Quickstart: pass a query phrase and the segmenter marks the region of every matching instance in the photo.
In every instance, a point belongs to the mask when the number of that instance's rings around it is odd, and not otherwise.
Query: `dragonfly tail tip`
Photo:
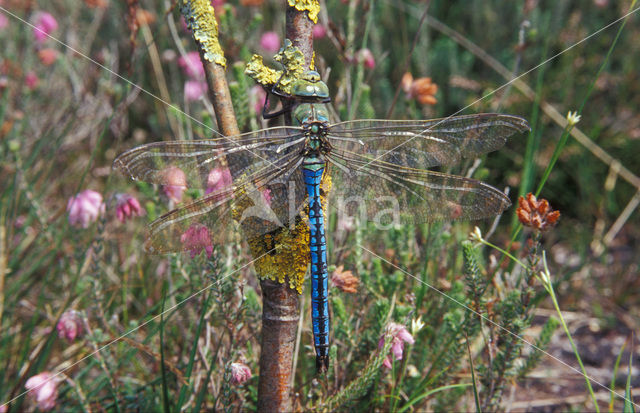
[[[325,356],[316,356],[316,366],[317,372],[321,374],[326,373],[329,367],[329,359],[328,355],[323,355]]]

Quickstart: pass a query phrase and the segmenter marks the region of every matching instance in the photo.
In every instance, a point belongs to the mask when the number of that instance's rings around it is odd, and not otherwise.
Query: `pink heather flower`
[[[86,190],[73,197],[71,197],[68,202],[67,208],[69,223],[73,226],[87,228],[90,223],[96,221],[100,214],[104,213],[105,207],[102,195],[96,191],[90,190]]]
[[[180,20],[181,26],[184,32],[189,32],[192,30],[190,30],[186,21],[184,18],[185,17],[181,15]]]
[[[250,368],[246,364],[239,362],[231,363],[231,373],[232,377],[231,380],[232,384],[236,385],[240,385],[244,383],[250,379],[252,374]]]
[[[365,48],[366,49],[361,49],[358,53],[358,57],[359,61],[363,61],[365,67],[369,69],[373,69],[375,66],[375,61],[374,57],[372,53],[369,49]]]
[[[312,30],[313,38],[318,39],[325,37],[326,33],[326,30],[324,26],[319,24],[317,24],[313,26]]]
[[[355,217],[353,216],[346,215],[342,214],[339,214],[337,226],[337,231],[348,231],[352,230],[355,226]]]
[[[261,115],[266,97],[266,93],[262,86],[254,85],[250,90],[250,94],[253,100],[254,105],[254,109],[257,115]]]
[[[57,60],[58,56],[58,52],[56,49],[50,48],[46,48],[38,51],[38,57],[42,64],[46,66],[50,66],[51,65]]]
[[[116,216],[118,220],[124,223],[126,219],[132,218],[135,216],[142,216],[146,212],[142,208],[138,200],[134,196],[127,194],[116,194]]]
[[[228,168],[224,167],[217,167],[210,171],[207,179],[207,183],[206,194],[208,194],[222,190],[232,184],[232,177],[230,172]]]
[[[414,344],[414,340],[413,338],[404,325],[398,324],[393,322],[387,327],[387,331],[390,332],[393,337],[392,341],[391,352],[387,357],[383,363],[384,366],[391,369],[393,360],[392,355],[397,360],[401,360],[403,356],[404,343]],[[379,349],[384,348],[385,336],[384,333],[379,342]]]
[[[193,79],[200,79],[204,78],[205,71],[198,52],[190,52],[183,56],[178,57],[178,64],[187,76]]]
[[[70,310],[63,313],[56,327],[58,332],[59,337],[71,342],[83,334],[83,323],[82,319],[80,315],[76,310]]]
[[[260,44],[262,48],[271,53],[276,53],[280,48],[280,40],[279,36],[276,32],[271,31],[265,32],[262,36],[260,40]]]
[[[267,206],[271,206],[271,203],[273,199],[273,197],[269,188],[265,188],[260,191],[264,200],[267,205]]]
[[[190,226],[185,233],[182,234],[180,239],[184,246],[184,250],[189,251],[192,259],[199,255],[204,248],[208,258],[210,258],[213,252],[213,247],[209,232],[206,226],[196,223]]]
[[[39,409],[45,411],[53,409],[56,403],[56,399],[58,395],[57,384],[53,374],[45,371],[28,379],[25,384],[25,388],[29,391],[29,395],[36,401]]]
[[[47,39],[49,34],[56,30],[58,28],[58,24],[55,18],[50,13],[44,12],[40,12],[35,15],[34,24],[35,28],[33,29],[36,40],[40,43]]]
[[[250,93],[254,106],[254,110],[257,115],[261,115],[264,105],[266,97],[266,93],[262,86],[255,85],[250,89]]]
[[[163,190],[166,196],[171,200],[175,202],[180,202],[183,194],[187,187],[185,173],[179,168],[174,166],[170,166],[162,172],[162,178],[165,183],[163,186]]]
[[[207,89],[207,85],[206,82],[193,80],[189,80],[185,82],[184,90],[184,94],[186,101],[190,102],[198,100],[204,95]]]
[[[7,17],[4,13],[0,12],[0,30],[4,30],[7,26],[8,27],[9,22]]]
[[[39,82],[39,80],[37,76],[34,71],[29,71],[25,76],[25,84],[30,90],[34,90],[37,86]]]

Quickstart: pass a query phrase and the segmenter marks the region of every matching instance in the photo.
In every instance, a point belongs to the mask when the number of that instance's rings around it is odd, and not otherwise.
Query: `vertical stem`
[[[303,54],[305,58],[305,62],[309,67],[313,56],[313,39],[312,34],[313,22],[308,17],[306,12],[300,11],[293,7],[287,6],[286,19],[286,37],[292,41],[293,46],[297,47]]]
[[[221,132],[226,136],[232,136],[240,134],[237,124],[234,112],[228,84],[226,80],[224,67],[214,63],[207,61],[201,57],[204,65],[209,94],[213,105],[218,126]],[[199,48],[200,54],[204,52]]]
[[[292,390],[292,372],[297,326],[300,317],[298,293],[290,288],[287,283],[281,284],[268,280],[261,280],[261,286],[263,297],[263,324],[260,365],[260,376],[258,392],[258,411],[270,412],[281,411],[293,411]],[[306,11],[300,11],[287,4],[286,19],[286,37],[297,47],[302,51],[307,67],[311,63],[313,55],[312,21],[308,17]]]
[[[265,412],[293,411],[291,385],[292,362],[296,338],[297,324],[300,316],[298,306],[299,297],[297,292],[289,288],[287,284],[282,284],[268,280],[261,280],[261,286],[263,298],[262,337],[260,363],[260,376],[258,392],[258,411]]]

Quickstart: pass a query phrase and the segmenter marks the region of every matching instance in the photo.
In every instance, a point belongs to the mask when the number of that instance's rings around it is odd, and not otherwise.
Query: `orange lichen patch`
[[[353,275],[351,271],[345,271],[343,266],[338,266],[331,276],[331,282],[338,288],[342,291],[346,293],[355,293],[359,284],[359,279]]]
[[[420,103],[433,105],[437,103],[437,99],[433,96],[437,93],[438,87],[435,83],[433,83],[430,77],[425,77],[414,79],[410,72],[408,72],[403,75],[401,82],[401,87],[405,92],[408,99],[415,99]]]
[[[556,225],[561,213],[553,210],[546,199],[537,200],[536,198],[532,193],[528,193],[526,197],[519,197],[519,206],[516,211],[519,221],[524,225],[536,229],[540,231],[544,231],[549,229]]]

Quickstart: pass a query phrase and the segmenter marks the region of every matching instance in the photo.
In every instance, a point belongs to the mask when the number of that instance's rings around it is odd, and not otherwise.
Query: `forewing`
[[[150,224],[145,246],[147,251],[160,254],[164,253],[186,251],[196,253],[216,245],[223,245],[230,242],[238,241],[238,226],[244,237],[251,238],[269,233],[294,222],[299,211],[305,205],[304,186],[297,157],[290,156],[290,160],[281,169],[271,170],[260,175],[254,175],[252,179],[240,186],[236,186],[212,193],[192,203],[167,213]]]
[[[528,123],[521,117],[499,114],[477,114],[429,120],[356,120],[339,123],[330,127],[328,138],[332,146],[332,151],[338,154],[347,153],[356,153],[369,159],[383,161],[396,165],[417,169],[424,169],[435,166],[456,164],[462,158],[475,157],[495,150],[503,146],[507,138],[516,133],[530,130]]]
[[[430,171],[405,168],[381,162],[371,162],[366,158],[354,155],[348,157],[332,154],[330,158],[331,189],[330,194],[330,204],[336,207],[341,215],[338,219],[357,216],[387,228],[389,224],[404,223],[422,223],[443,220],[465,219],[470,220],[485,218],[499,214],[511,205],[510,201],[502,192],[477,180]]]
[[[133,179],[161,185],[176,185],[176,168],[183,172],[179,177],[185,181],[184,185],[188,188],[206,189],[209,175],[213,171],[229,171],[234,181],[243,180],[260,170],[282,168],[282,160],[284,156],[300,149],[302,144],[300,127],[277,127],[248,133],[232,137],[197,140],[156,142],[142,145],[124,152],[115,159],[113,165],[114,169],[118,169]],[[228,185],[219,185],[218,189]]]

